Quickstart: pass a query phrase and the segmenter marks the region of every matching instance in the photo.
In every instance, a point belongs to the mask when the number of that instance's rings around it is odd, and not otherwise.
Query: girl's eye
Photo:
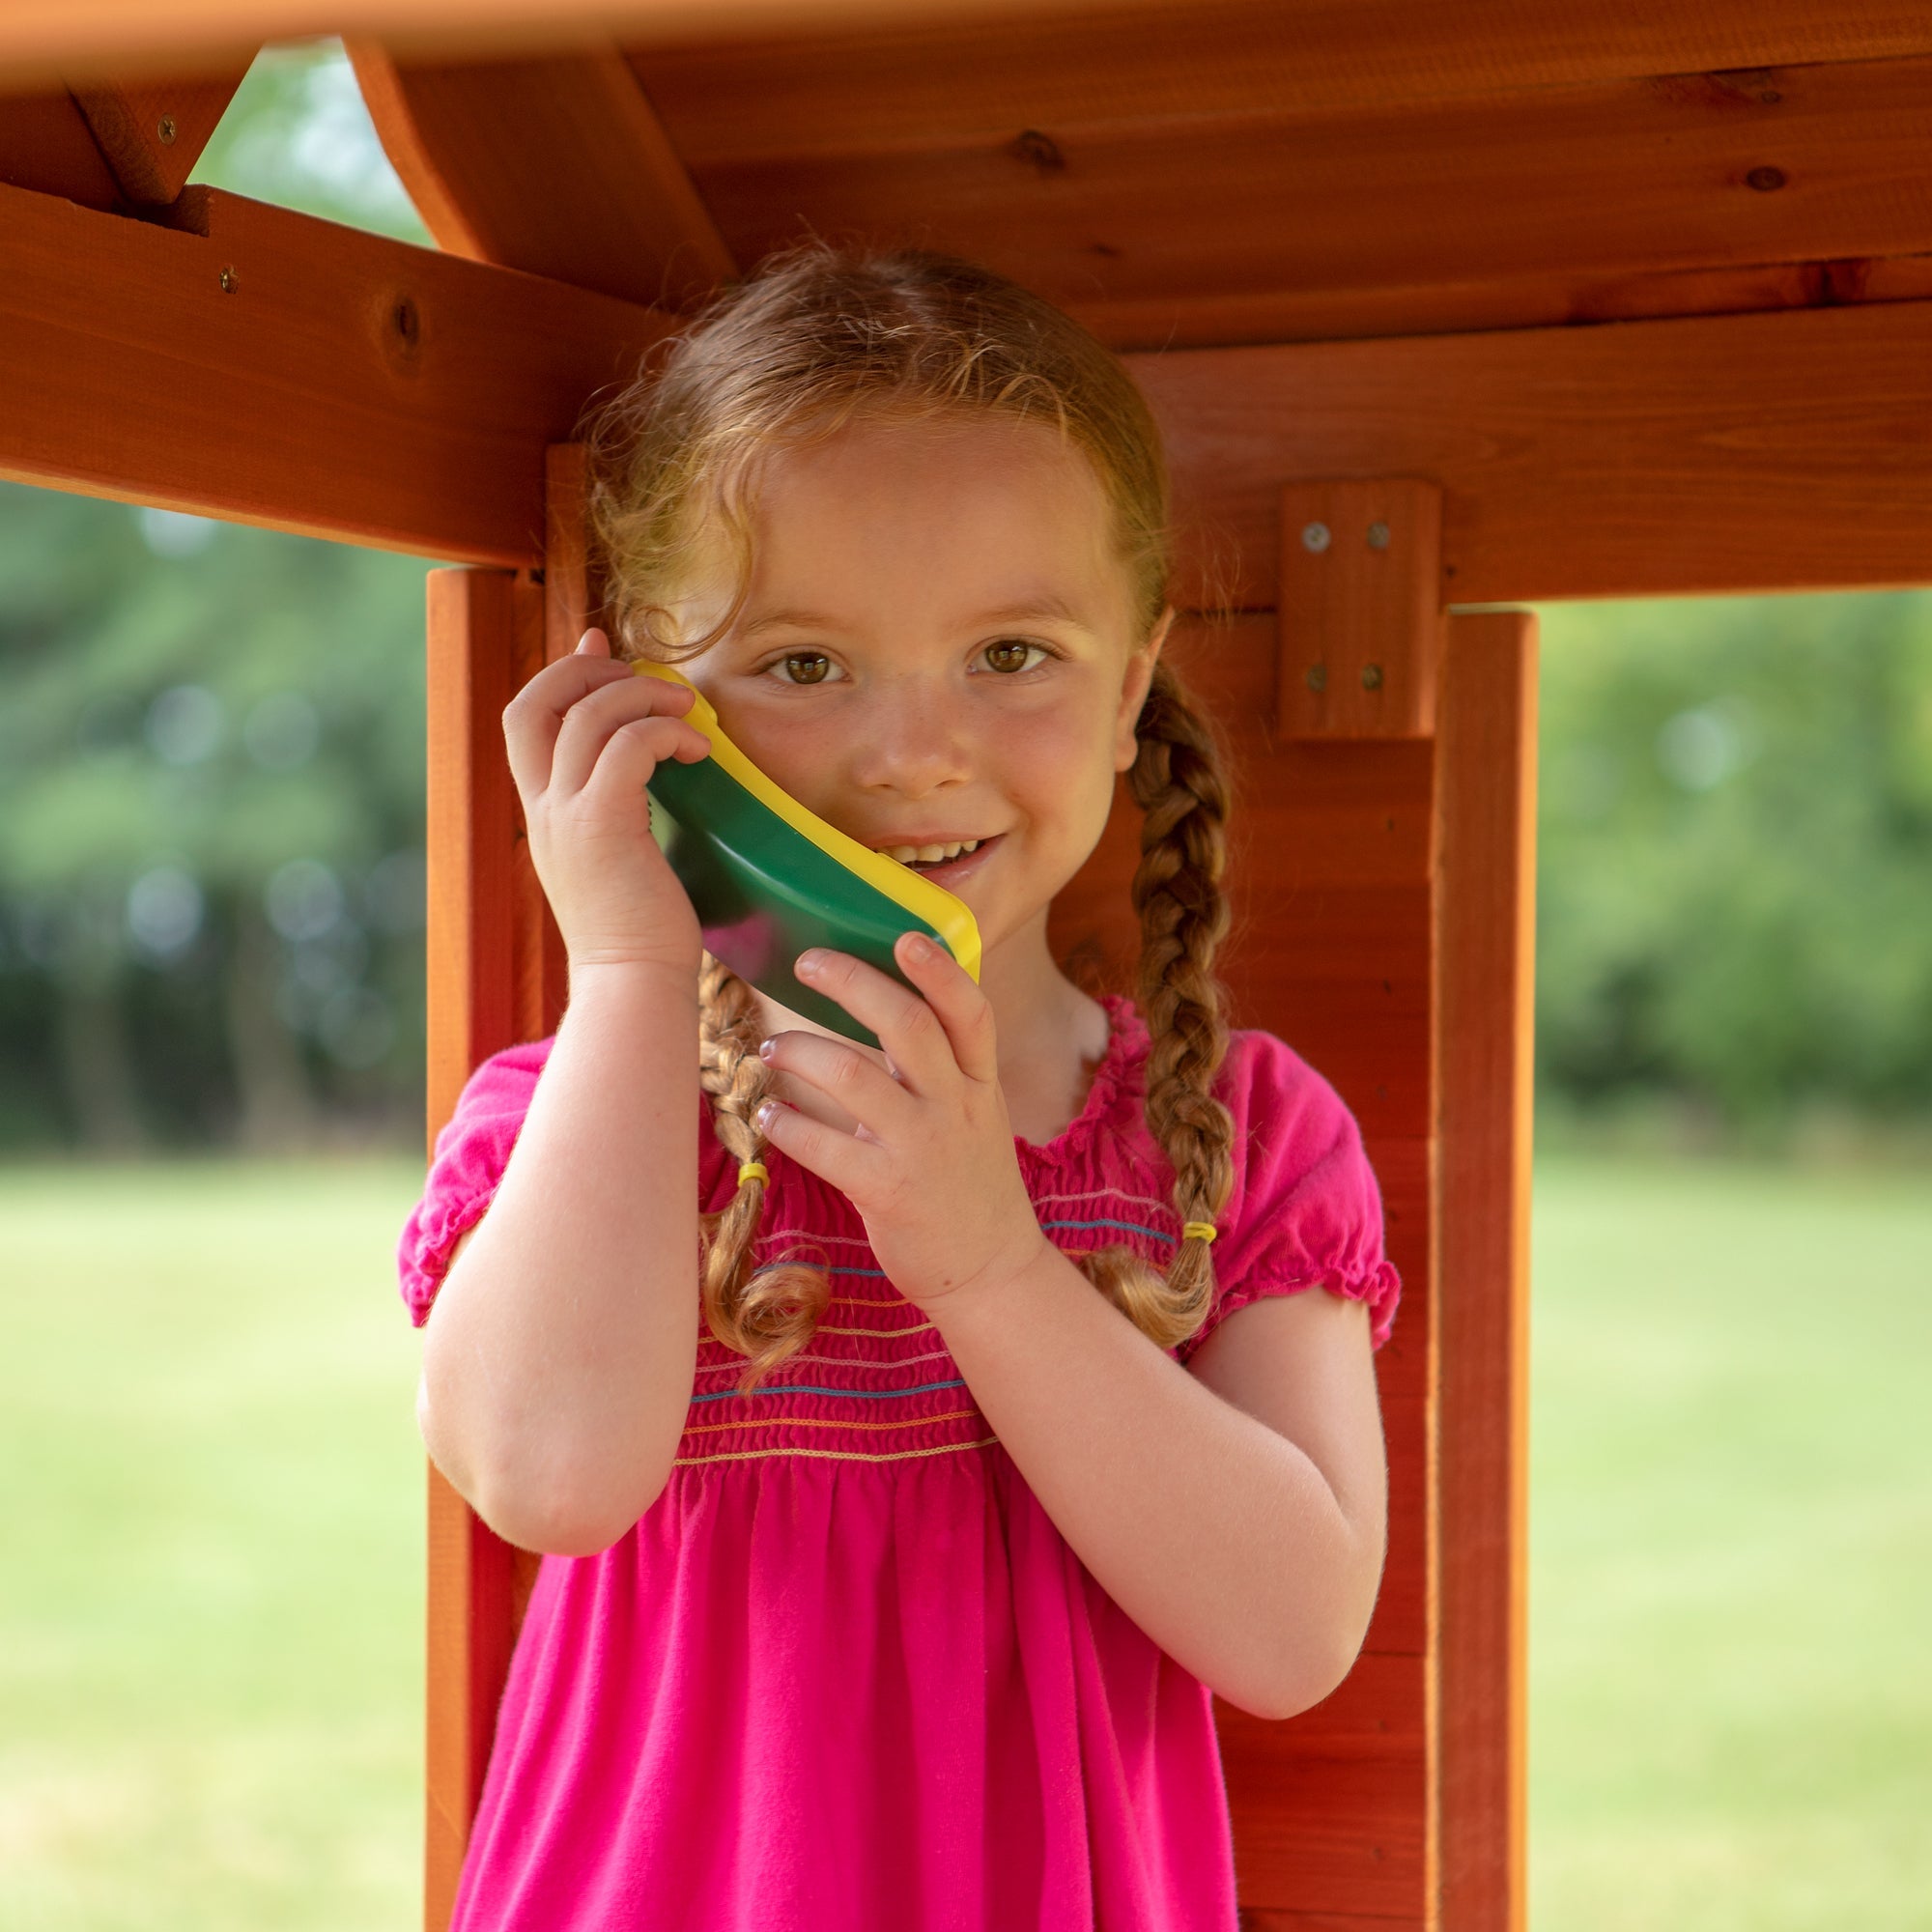
[[[1039,659],[1050,655],[1042,645],[1018,639],[1006,639],[987,645],[981,655],[990,668],[1001,673],[1014,673],[1032,668],[1038,660],[1031,655],[1037,652]]]
[[[796,651],[787,654],[779,661],[777,667],[782,670],[786,681],[799,685],[812,685],[824,681],[832,670],[831,661],[824,653],[813,651]]]

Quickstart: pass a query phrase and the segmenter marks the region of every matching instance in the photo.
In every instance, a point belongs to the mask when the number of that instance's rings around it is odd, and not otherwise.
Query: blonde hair
[[[590,518],[608,586],[607,615],[620,657],[687,658],[726,632],[742,607],[750,573],[750,510],[761,458],[860,420],[896,423],[988,415],[1049,427],[1086,453],[1104,490],[1144,640],[1165,612],[1171,565],[1166,468],[1153,416],[1125,369],[1099,342],[1051,304],[983,268],[922,251],[857,256],[812,242],[772,258],[752,278],[722,293],[586,422]],[[1211,964],[1229,919],[1221,888],[1229,792],[1214,734],[1167,664],[1159,662],[1137,724],[1138,753],[1127,781],[1145,819],[1132,896],[1143,928],[1138,999],[1151,1032],[1145,1105],[1149,1129],[1174,1167],[1173,1205],[1181,1222],[1214,1222],[1232,1188],[1232,1120],[1210,1090],[1228,1043],[1223,995]],[[704,1216],[703,1312],[712,1335],[747,1359],[744,1393],[808,1344],[831,1298],[826,1272],[793,1257],[751,1267],[766,1187],[753,1176],[720,1214]],[[756,1001],[750,987],[707,953],[700,980],[700,1066],[718,1139],[740,1164],[759,1158],[756,1111],[768,1089]],[[1197,1333],[1214,1299],[1208,1241],[1190,1235],[1163,1274],[1122,1245],[1070,1256],[1103,1293],[1161,1348]],[[668,599],[705,566],[721,534],[735,555],[734,592],[724,617],[696,639],[676,635]]]

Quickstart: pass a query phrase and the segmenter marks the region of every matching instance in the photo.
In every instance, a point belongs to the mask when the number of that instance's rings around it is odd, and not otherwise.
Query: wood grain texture
[[[1531,611],[1498,611],[1452,618],[1445,666],[1438,770],[1441,890],[1438,914],[1439,1031],[1437,1036],[1440,1605],[1438,1696],[1440,1877],[1443,1932],[1521,1932],[1525,1912],[1528,1363],[1528,1252],[1533,1044],[1536,621]]]
[[[516,1037],[512,938],[516,913],[511,848],[514,793],[503,753],[499,716],[508,700],[519,615],[517,586],[508,572],[458,569],[430,572],[427,581],[428,1047],[427,1125],[431,1150],[473,1066]],[[513,1551],[483,1525],[433,1465],[428,1470],[425,1925],[433,1932],[446,1926],[487,1763],[501,1685],[508,1665],[520,1582]]]
[[[645,306],[689,307],[737,268],[673,150],[636,74],[614,47],[583,48],[542,58],[486,61],[403,62],[376,42],[355,41],[348,53],[384,150],[440,247],[457,255],[516,269]]]
[[[1319,291],[1332,307],[1345,293],[1529,283],[1569,290],[1567,314],[1589,313],[1595,285],[1635,277],[1788,263],[1912,257],[1932,250],[1932,189],[1921,161],[1921,130],[1932,108],[1932,58],[1655,75],[1338,109],[1231,113],[1187,108],[1141,119],[1096,103],[1096,119],[1015,119],[970,136],[895,137],[877,146],[850,120],[802,153],[774,147],[766,126],[748,154],[691,159],[693,178],[735,252],[748,263],[801,232],[938,246],[985,262],[1076,311],[1121,346],[1226,339],[1220,324],[1197,331],[1194,312]],[[910,78],[935,92],[936,72]]]
[[[51,90],[0,93],[0,183],[14,188],[59,197],[98,211],[126,210],[127,199],[76,101],[65,87]]]
[[[442,255],[207,188],[189,187],[169,214],[185,228],[127,219],[22,189],[0,187],[0,475],[443,559],[536,566],[544,554],[544,447],[571,438],[585,399],[606,384],[629,379],[641,353],[670,326],[668,317],[542,279]]]
[[[145,76],[130,80],[100,78],[74,86],[73,97],[129,205],[156,208],[175,201],[251,64],[246,60],[234,62],[221,71],[174,77]]]
[[[1216,561],[1215,595],[1241,608],[1272,609],[1278,578],[1279,491],[1284,477],[1400,474],[1430,478],[1443,487],[1441,602],[1449,606],[1522,600],[1907,586],[1924,582],[1932,565],[1932,304],[1901,303],[1464,336],[1191,352],[1126,358],[1161,418],[1179,483],[1177,518]],[[1191,602],[1207,593],[1198,570],[1180,587]]]
[[[680,152],[694,167],[746,157],[912,150],[1038,130],[1172,120],[1321,114],[1345,119],[1372,108],[1407,108],[1516,91],[1562,91],[1659,75],[1690,75],[1802,64],[1894,60],[1932,52],[1932,19],[1911,4],[1843,6],[1831,0],[1732,0],[1687,9],[1664,0],[1582,8],[1562,0],[1462,0],[1449,10],[1423,0],[1192,0],[1075,14],[1042,4],[996,26],[982,20],[945,22],[910,11],[895,23],[839,29],[801,9],[797,30],[759,38],[730,29],[694,39],[627,37]]]

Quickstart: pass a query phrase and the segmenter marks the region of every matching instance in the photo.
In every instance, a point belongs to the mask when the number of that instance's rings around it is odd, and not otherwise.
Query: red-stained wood
[[[167,78],[147,75],[132,80],[100,78],[75,85],[72,96],[127,201],[138,207],[155,208],[174,202],[186,185],[190,173],[251,64],[243,59],[216,72]]]
[[[570,438],[588,395],[634,373],[639,356],[670,325],[668,317],[538,278],[454,258],[195,185],[167,213],[180,227],[125,219],[44,195],[0,186],[0,475],[446,559],[534,566],[543,559],[545,446]]]
[[[635,72],[614,47],[575,49],[546,58],[458,62],[405,62],[375,42],[355,41],[348,48],[365,101],[388,156],[440,247],[455,254],[530,272],[646,306],[688,307],[738,270],[694,188]]]
[[[1364,1655],[1345,1681],[1323,1703],[1285,1723],[1258,1719],[1216,1700],[1216,1720],[1230,1801],[1240,1900],[1244,1907],[1385,1915],[1417,1929],[1423,1924],[1425,1870],[1426,1660],[1420,1657]]]
[[[1284,475],[1413,475],[1442,486],[1442,603],[1915,585],[1925,578],[1925,529],[1932,513],[1932,304],[1901,303],[1452,337],[1206,351],[1126,358],[1161,419],[1180,486],[1177,516],[1215,537],[1216,595],[1246,609],[1272,609],[1279,573],[1279,492]],[[1203,595],[1201,573],[1188,572],[1182,596]]]
[[[503,754],[500,717],[509,696],[519,613],[518,586],[508,572],[458,569],[430,572],[427,581],[428,1041],[427,1123],[432,1147],[473,1066],[516,1038],[513,936],[516,911],[512,873],[513,789]],[[517,1581],[514,1552],[473,1517],[462,1498],[431,1464],[428,1496],[425,1926],[436,1932],[446,1925],[487,1763],[500,1688],[508,1664]]]
[[[1285,739],[1416,738],[1433,734],[1441,623],[1438,600],[1441,491],[1434,483],[1402,477],[1291,483],[1282,492],[1277,728]]]
[[[1536,617],[1526,611],[1456,615],[1448,627],[1438,763],[1438,1149],[1440,1628],[1437,1690],[1442,1921],[1446,1932],[1520,1932],[1524,1921],[1526,1747],[1528,1249],[1533,1048]]]
[[[77,103],[65,88],[50,91],[0,93],[0,185],[63,198],[99,211],[125,210],[126,197]]]
[[[1669,0],[1625,0],[1612,11],[1555,0],[1461,0],[1448,10],[1428,0],[1187,0],[1082,14],[1036,4],[1011,20],[945,22],[912,10],[886,27],[801,29],[757,40],[727,29],[698,39],[625,34],[680,151],[693,166],[751,156],[917,151],[932,144],[1092,125],[1290,114],[1336,116],[1521,91],[1549,93],[1652,75],[1694,75],[1776,66],[1892,60],[1932,52],[1932,19],[1913,5],[1846,7],[1832,0],[1733,0],[1688,9]]]
[[[1932,58],[1655,75],[1331,110],[1216,114],[1176,102],[1176,112],[1137,119],[1096,102],[1094,120],[1017,120],[964,137],[932,134],[873,145],[848,124],[822,152],[790,152],[755,131],[747,154],[692,160],[693,178],[739,258],[753,260],[806,228],[883,242],[933,242],[993,267],[1099,324],[1116,342],[1193,344],[1195,307],[1290,294],[1463,286],[1565,286],[1580,307],[1598,281],[1665,272],[1920,255],[1932,248],[1932,190],[1925,185],[1921,131],[1932,106]],[[932,92],[940,76],[923,70],[911,79]]]

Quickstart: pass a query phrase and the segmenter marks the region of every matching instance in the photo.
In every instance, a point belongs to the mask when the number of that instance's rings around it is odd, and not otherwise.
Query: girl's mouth
[[[881,847],[884,855],[895,859],[919,874],[949,890],[977,871],[1004,835],[996,835],[988,838],[948,841],[942,845],[916,847],[907,845]]]

